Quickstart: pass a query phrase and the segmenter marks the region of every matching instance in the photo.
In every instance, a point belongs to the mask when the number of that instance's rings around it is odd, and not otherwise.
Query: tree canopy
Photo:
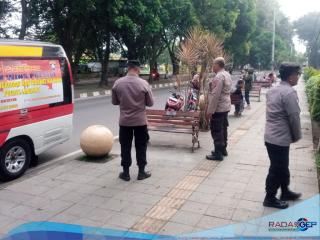
[[[128,59],[137,59],[144,63],[148,63],[152,68],[156,68],[160,56],[168,56],[173,66],[174,74],[179,74],[179,61],[177,53],[189,30],[194,26],[198,26],[212,33],[224,43],[224,49],[232,59],[234,67],[243,66],[249,63],[257,68],[259,62],[262,68],[269,68],[271,64],[271,49],[273,12],[276,8],[276,57],[277,63],[283,60],[288,60],[294,55],[292,38],[294,34],[294,29],[288,18],[279,10],[279,6],[276,0],[267,1],[263,0],[243,0],[239,1],[229,0],[83,0],[79,1],[75,0],[2,0],[0,4],[0,37],[10,37],[9,29],[18,28],[15,32],[20,39],[36,39],[54,42],[63,45],[75,71],[81,59],[85,56],[101,62],[103,67],[101,84],[107,83],[106,71],[110,54],[115,52]],[[4,24],[14,10],[21,15],[21,23],[18,27]],[[303,20],[296,22],[299,36],[307,42],[310,42],[308,28],[304,29],[300,27],[304,25]],[[316,16],[312,16],[304,20],[312,22]]]
[[[307,47],[307,51],[309,62],[310,65],[316,68],[320,68],[320,12],[314,12],[309,14],[308,14],[297,20],[294,25],[296,29],[298,35],[300,39],[306,43]]]

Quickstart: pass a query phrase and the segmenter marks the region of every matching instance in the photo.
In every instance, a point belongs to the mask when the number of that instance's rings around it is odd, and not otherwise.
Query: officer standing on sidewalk
[[[246,74],[244,78],[245,84],[245,99],[247,106],[246,108],[249,110],[251,109],[250,100],[250,93],[252,90],[253,83],[254,77],[254,70],[252,69],[248,69],[248,73]]]
[[[133,137],[135,138],[135,143],[137,163],[139,169],[138,180],[142,180],[150,177],[151,173],[145,171],[145,167],[147,163],[146,155],[148,138],[149,138],[148,134],[146,112],[146,106],[150,107],[154,105],[154,101],[151,88],[147,81],[139,77],[140,71],[140,65],[138,61],[128,61],[128,75],[117,80],[112,89],[112,104],[120,106],[120,117],[119,124],[120,126],[119,139],[121,147],[121,164],[123,168],[123,172],[120,173],[119,178],[125,181],[130,181],[130,176],[129,169],[132,163],[131,152]]]
[[[302,194],[293,192],[289,190],[290,177],[289,166],[289,150],[290,144],[298,141],[301,137],[300,111],[297,93],[293,88],[293,86],[297,85],[301,72],[301,68],[298,64],[290,63],[283,63],[280,68],[280,73],[281,81],[280,85],[268,91],[266,107],[267,107],[266,116],[265,139],[265,144],[269,155],[270,163],[269,173],[266,180],[266,195],[263,206],[284,209],[288,207],[287,200],[296,200],[300,198]],[[276,195],[279,188],[281,188],[281,200],[277,199]]]
[[[228,132],[227,130],[229,125],[228,120],[228,114],[231,109],[231,101],[230,96],[232,83],[230,74],[225,70],[225,61],[223,57],[219,57],[214,60],[213,68],[213,72],[217,74],[209,85],[208,100],[208,105],[206,113],[207,115],[207,119],[211,117],[210,124],[211,132],[214,143],[215,150],[211,154],[205,157],[209,160],[213,160],[222,161],[224,156],[228,156],[227,150],[227,146]]]

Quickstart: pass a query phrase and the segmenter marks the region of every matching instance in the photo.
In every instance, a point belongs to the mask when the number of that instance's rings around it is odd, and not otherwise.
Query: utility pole
[[[276,8],[274,4],[273,15],[273,32],[272,47],[272,54],[271,67],[272,71],[274,71],[275,65],[275,42],[276,26]]]

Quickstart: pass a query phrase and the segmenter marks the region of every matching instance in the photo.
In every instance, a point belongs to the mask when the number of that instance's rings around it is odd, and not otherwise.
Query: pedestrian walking
[[[119,123],[120,127],[119,134],[119,139],[121,147],[121,164],[123,168],[123,172],[120,173],[119,178],[125,181],[130,181],[130,175],[129,170],[132,163],[131,152],[133,137],[135,140],[135,144],[137,164],[139,168],[138,180],[142,180],[150,177],[151,173],[145,171],[145,167],[147,164],[147,160],[146,155],[148,138],[149,138],[147,126],[146,110],[146,106],[151,107],[154,103],[154,101],[151,89],[147,81],[139,77],[140,71],[140,65],[138,61],[128,61],[128,74],[124,77],[117,80],[112,89],[112,104],[120,106],[120,116]]]
[[[266,181],[266,196],[264,200],[263,205],[267,207],[272,207],[282,209],[287,208],[288,206],[287,200],[296,200],[301,197],[301,193],[296,193],[289,190],[290,177],[289,166],[289,152],[290,144],[298,141],[301,137],[300,112],[297,94],[293,87],[293,86],[297,85],[302,70],[298,64],[290,63],[283,63],[280,68],[280,73],[281,81],[280,85],[269,90],[267,94],[267,103],[265,135],[265,143],[270,161],[270,166],[268,175]],[[280,200],[275,197],[279,188],[281,188],[281,195]]]
[[[252,69],[248,69],[248,71],[244,78],[245,84],[245,99],[247,106],[246,108],[249,109],[251,109],[250,100],[250,93],[252,89],[252,85],[254,80],[254,70]]]
[[[214,60],[213,71],[216,75],[209,84],[208,99],[208,104],[206,112],[207,118],[211,118],[210,123],[211,132],[214,143],[214,151],[211,152],[211,154],[205,157],[209,160],[213,160],[222,161],[224,157],[228,155],[227,151],[228,129],[229,124],[228,121],[228,114],[231,109],[231,101],[230,96],[232,85],[231,77],[229,73],[225,70],[225,61],[223,57],[219,57]]]

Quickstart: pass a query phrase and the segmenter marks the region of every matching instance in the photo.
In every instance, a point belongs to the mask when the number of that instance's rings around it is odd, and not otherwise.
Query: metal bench
[[[254,81],[253,84],[255,85],[259,85],[261,87],[270,88],[272,86],[272,82],[270,81],[261,80],[257,81]]]
[[[148,130],[151,131],[166,132],[173,133],[192,134],[192,152],[194,152],[195,144],[198,144],[198,148],[200,148],[199,135],[199,126],[200,112],[196,111],[197,112],[184,112],[180,111],[176,112],[161,110],[146,110],[148,123]]]

